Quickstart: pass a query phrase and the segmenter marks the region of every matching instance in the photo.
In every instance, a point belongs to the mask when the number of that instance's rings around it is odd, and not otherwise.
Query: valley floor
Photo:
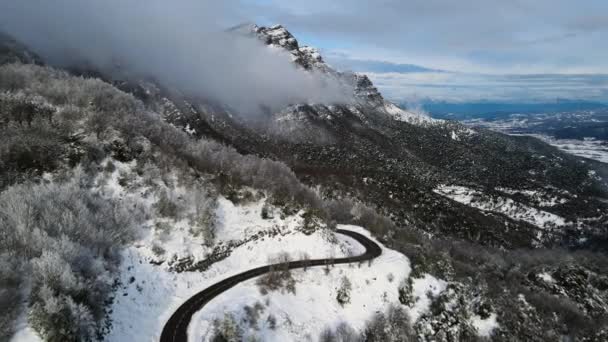
[[[608,142],[590,138],[586,138],[582,140],[572,139],[557,139],[543,135],[532,135],[554,146],[567,153],[573,154],[573,155],[590,159],[605,163],[608,163]]]

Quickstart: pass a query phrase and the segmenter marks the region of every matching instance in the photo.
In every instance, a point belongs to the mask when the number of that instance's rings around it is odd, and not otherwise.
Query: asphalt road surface
[[[177,309],[164,326],[160,339],[161,342],[187,342],[187,330],[193,314],[200,310],[210,301],[217,296],[238,284],[242,282],[269,272],[279,266],[284,266],[284,264],[273,264],[255,268],[227,278],[207,288],[196,294],[185,302]],[[361,234],[347,230],[339,229],[335,232],[351,237],[365,247],[366,251],[362,254],[357,256],[332,259],[317,259],[294,261],[288,263],[288,268],[292,269],[316,266],[322,266],[330,264],[346,264],[371,260],[381,255],[381,249],[377,244]]]

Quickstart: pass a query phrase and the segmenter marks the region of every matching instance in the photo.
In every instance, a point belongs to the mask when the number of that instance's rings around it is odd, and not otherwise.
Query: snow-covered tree
[[[352,286],[350,280],[345,276],[343,276],[340,281],[340,285],[337,291],[336,299],[341,306],[343,306],[349,303],[350,303],[351,297],[350,298]]]

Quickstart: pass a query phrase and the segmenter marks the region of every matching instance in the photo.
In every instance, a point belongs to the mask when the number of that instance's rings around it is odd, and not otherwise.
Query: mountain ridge
[[[352,104],[295,103],[277,112],[262,109],[259,116],[241,116],[223,103],[200,96],[185,95],[178,89],[154,80],[105,75],[102,70],[62,69],[15,63],[0,66],[0,106],[3,146],[0,164],[3,203],[13,203],[16,193],[46,209],[35,217],[47,236],[32,232],[31,247],[13,249],[18,253],[30,252],[51,240],[53,249],[32,261],[39,271],[59,258],[62,274],[74,274],[98,286],[99,297],[82,299],[79,285],[51,288],[34,285],[29,308],[37,319],[58,296],[68,305],[76,301],[78,310],[92,309],[101,326],[109,307],[102,304],[116,294],[114,306],[125,317],[144,318],[132,313],[144,308],[146,319],[156,322],[168,303],[191,290],[211,263],[229,270],[260,261],[260,257],[285,245],[314,247],[333,243],[327,237],[338,222],[366,226],[383,245],[399,251],[383,262],[399,278],[364,267],[349,269],[348,274],[359,273],[355,287],[375,292],[374,303],[382,306],[387,297],[408,310],[423,302],[428,311],[410,310],[416,338],[423,341],[485,340],[507,341],[522,340],[542,341],[561,337],[581,341],[605,340],[608,304],[605,252],[608,199],[603,173],[593,173],[599,165],[568,155],[532,137],[514,137],[482,129],[470,129],[458,122],[438,120],[397,120],[389,103],[375,96],[365,99],[373,84],[362,80],[360,102]],[[39,332],[53,332],[58,324],[68,332],[102,334],[113,327],[104,326],[91,333],[91,314],[60,321],[33,319]],[[68,222],[70,237],[59,237],[47,213],[65,212],[65,207],[51,207],[59,198],[69,209],[71,201],[87,200],[89,205],[77,207],[79,215],[55,215]],[[206,223],[215,215],[224,216],[223,244],[214,249],[205,245],[215,238]],[[145,224],[145,240],[134,240],[130,230],[114,242],[114,230],[136,224]],[[2,213],[10,233],[21,232],[19,222],[30,222],[11,212]],[[82,240],[79,228],[90,230],[103,242],[101,249]],[[114,252],[127,244],[115,289],[111,284],[119,259]],[[83,268],[79,258],[93,256],[97,272]],[[302,51],[302,58],[319,62],[312,49]],[[133,299],[152,295],[153,301],[134,306]],[[106,223],[111,234],[98,233],[96,223]],[[128,321],[118,327],[139,337]],[[89,218],[87,210],[97,207],[103,214]],[[73,284],[75,277],[54,277],[63,283]],[[491,323],[491,331],[480,330],[479,322]],[[241,246],[241,259],[228,257]],[[407,317],[399,316],[400,325],[408,329]],[[296,46],[283,32],[279,32],[285,43]],[[117,216],[117,208],[132,215]],[[107,220],[124,220],[127,224],[114,224]],[[196,212],[193,224],[185,217]],[[325,288],[335,298],[332,284]],[[15,268],[0,266],[0,273]],[[316,273],[307,286],[315,286]],[[153,270],[140,279],[142,270]],[[18,235],[12,240],[29,242]],[[107,277],[97,277],[102,268]],[[20,282],[9,283],[18,290]]]
[[[164,115],[167,121],[185,130],[195,137],[209,137],[234,147],[240,152],[286,162],[302,180],[311,184],[322,184],[333,197],[348,194],[366,203],[373,204],[403,225],[413,225],[429,233],[455,235],[462,238],[476,237],[478,241],[509,248],[547,244],[578,245],[585,234],[602,235],[601,225],[584,223],[586,230],[573,229],[579,224],[574,212],[583,208],[583,202],[588,201],[586,212],[590,216],[606,204],[593,198],[605,196],[605,180],[590,178],[585,164],[533,138],[507,136],[484,130],[473,130],[455,122],[436,120],[404,111],[384,99],[366,76],[338,72],[328,67],[315,49],[300,46],[296,39],[281,24],[266,28],[248,24],[239,28],[268,44],[270,48],[281,48],[291,53],[293,62],[306,70],[316,69],[355,84],[356,103],[340,105],[310,104],[296,104],[274,113],[270,112],[254,119],[239,116],[220,104],[186,96],[175,90],[148,81],[112,80],[115,85],[141,99],[146,105]],[[539,242],[535,228],[523,221],[515,220],[504,213],[484,211],[459,204],[441,194],[432,191],[440,184],[465,186],[498,196],[510,198],[514,195],[495,192],[500,187],[552,193],[557,197],[562,190],[579,196],[570,198],[566,204],[553,206],[547,210],[566,218],[563,228],[544,231]],[[516,198],[517,202],[547,211],[523,198]],[[450,213],[446,215],[434,216],[432,211]],[[600,215],[599,222],[608,218]],[[488,225],[494,229],[481,228]]]

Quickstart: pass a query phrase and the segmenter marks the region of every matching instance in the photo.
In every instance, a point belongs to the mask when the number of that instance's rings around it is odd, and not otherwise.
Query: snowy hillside
[[[356,241],[326,229],[322,223],[312,233],[304,230],[304,212],[298,211],[288,216],[262,198],[237,205],[220,196],[216,210],[215,248],[210,251],[201,237],[193,236],[192,228],[186,220],[171,222],[171,232],[159,231],[159,224],[163,219],[151,219],[141,230],[141,238],[123,252],[123,261],[120,267],[121,279],[111,311],[112,328],[104,340],[111,341],[156,341],[164,323],[180,304],[197,292],[231,275],[259,266],[271,263],[273,259],[285,253],[293,260],[313,258],[336,258],[360,254],[364,250]],[[399,299],[399,289],[410,278],[410,263],[404,255],[384,247],[382,256],[368,263],[291,271],[296,283],[293,292],[283,289],[263,294],[255,279],[239,285],[215,299],[196,315],[190,326],[190,341],[210,340],[215,332],[214,321],[224,319],[225,314],[232,315],[243,331],[243,338],[255,337],[262,341],[316,341],[326,329],[334,330],[346,322],[359,334],[364,333],[367,323],[377,314],[386,312],[393,306],[402,306]],[[437,296],[446,289],[447,283],[427,274],[412,280],[412,302],[403,307],[414,322],[428,310],[431,304],[430,294]],[[137,182],[131,183],[131,190],[124,189],[116,181],[119,171],[111,174],[104,190],[112,196],[131,197]],[[217,249],[228,252],[206,268],[179,270],[175,267],[187,259],[190,266],[210,258]],[[349,284],[348,302],[341,305],[336,298],[345,278]],[[371,237],[366,230],[355,226],[339,226]],[[259,317],[252,323],[249,311],[252,307],[259,311]],[[117,169],[123,171],[123,178],[129,174],[129,166],[119,164]],[[178,188],[171,191],[187,198],[187,190]],[[494,325],[479,332],[490,333]],[[261,194],[252,191],[255,199]]]
[[[565,220],[557,215],[548,212],[525,206],[524,204],[518,203],[508,198],[498,197],[493,198],[473,189],[460,186],[441,186],[433,191],[456,201],[482,210],[504,214],[516,220],[522,220],[542,229],[548,229],[565,225]],[[543,203],[555,203],[556,199],[552,201]]]
[[[179,185],[181,176],[174,174],[168,178],[170,186],[146,173],[142,177],[135,172],[135,164],[109,160],[104,163],[106,170],[95,179],[95,191],[103,196],[144,208],[151,217],[138,228],[138,239],[123,251],[113,301],[109,309],[110,328],[104,341],[157,341],[166,319],[190,296],[231,275],[259,266],[271,263],[278,257],[288,255],[291,260],[318,258],[336,258],[361,254],[365,250],[355,240],[330,231],[322,221],[307,222],[305,211],[299,210],[289,213],[271,204],[263,193],[252,189],[245,189],[237,195],[246,197],[237,204],[220,195],[213,209],[214,227],[212,244],[204,234],[199,234],[191,216],[196,214],[196,204],[206,200],[191,189]],[[347,323],[356,334],[362,334],[375,315],[388,312],[393,306],[402,307],[414,323],[429,310],[432,300],[446,289],[447,283],[426,274],[412,280],[410,263],[404,255],[384,247],[380,258],[359,264],[322,267],[291,271],[295,284],[293,288],[264,292],[255,279],[238,285],[204,307],[195,317],[190,326],[190,341],[209,341],[216,333],[216,321],[224,319],[226,313],[235,319],[244,338],[257,338],[263,341],[317,341],[324,332],[335,330]],[[159,205],[166,197],[177,201],[180,213],[171,219],[158,214]],[[39,340],[34,330],[22,322],[12,342],[28,342]],[[402,288],[408,281],[412,283],[411,294],[412,301],[405,305],[400,302]],[[373,239],[365,229],[355,226],[340,226],[340,228],[359,232]],[[252,307],[258,311],[254,323],[249,315]],[[480,326],[480,333],[489,333],[496,323],[489,328]],[[346,285],[346,299],[338,299]]]
[[[326,88],[307,79],[315,73],[349,87],[349,101],[336,103],[282,95],[267,88],[262,99],[281,97],[274,107],[261,106],[248,115],[227,99],[239,94],[191,94],[189,86],[141,76],[127,65],[113,74],[86,64],[75,70],[49,65],[12,39],[7,45],[0,34],[0,333],[0,341],[187,341],[313,341],[385,342],[524,341],[608,341],[608,260],[607,256],[608,198],[605,164],[569,155],[536,138],[503,134],[408,112],[385,100],[368,76],[331,69],[316,49],[300,45],[286,29],[282,26],[248,27],[236,41],[246,40],[236,65],[262,50],[259,56],[283,58],[285,66],[323,96]],[[258,77],[275,75],[260,67],[256,77],[234,71],[234,82],[258,85]],[[229,30],[220,36],[235,38]]]
[[[504,215],[513,220],[529,223],[537,229],[535,234],[536,244],[540,246],[547,237],[548,234],[552,234],[556,231],[559,232],[561,228],[568,224],[564,218],[547,211],[541,210],[531,207],[507,197],[497,196],[491,196],[479,191],[461,186],[450,186],[442,185],[433,190],[434,192],[463,204],[486,212]],[[568,200],[561,198],[553,197],[543,200],[538,199],[543,197],[536,192],[527,191],[516,191],[509,189],[500,189],[502,193],[511,194],[519,194],[527,196],[532,200],[536,200],[535,204],[546,207],[550,207],[559,203],[564,203]]]

